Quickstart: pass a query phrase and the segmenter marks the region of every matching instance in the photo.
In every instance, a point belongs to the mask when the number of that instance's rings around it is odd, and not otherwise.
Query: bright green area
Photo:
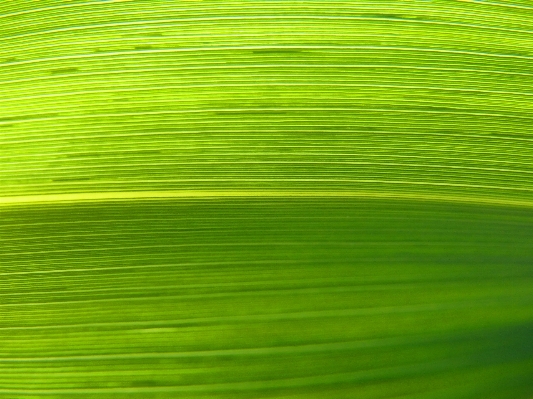
[[[531,137],[533,85],[533,9],[464,1],[151,1],[8,1],[0,7],[0,117],[2,174],[0,180],[3,196],[77,192],[230,189],[369,190],[523,200],[532,200],[533,146]]]
[[[47,393],[53,397],[199,397],[434,398],[527,398],[531,393],[533,314],[533,256],[530,245],[533,232],[533,211],[529,210],[390,201],[300,199],[296,200],[219,200],[126,202],[3,209],[2,214],[4,239],[1,251],[0,314],[0,393],[10,398],[39,397]]]
[[[132,0],[128,1],[0,0],[0,398],[276,398],[531,399],[533,395],[533,72],[533,4],[530,0],[468,1],[445,0],[329,1],[306,0],[236,1]]]

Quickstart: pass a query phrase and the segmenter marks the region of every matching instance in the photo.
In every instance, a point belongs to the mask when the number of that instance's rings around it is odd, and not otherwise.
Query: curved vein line
[[[76,72],[75,77],[97,76],[102,75],[127,74],[131,73],[133,74],[189,70],[233,69],[254,68],[293,68],[297,69],[306,68],[391,68],[413,70],[447,71],[454,72],[472,72],[480,74],[496,74],[518,76],[533,76],[533,74],[524,72],[491,70],[459,68],[428,67],[422,66],[398,65],[370,64],[320,64],[314,65],[296,64],[260,64],[258,65],[248,64],[242,65],[197,65],[195,66],[185,65],[178,67],[147,68],[143,69],[128,69],[104,71],[82,72]],[[2,84],[16,84],[44,80],[57,79],[57,76],[51,75],[42,76],[12,80],[0,82]]]
[[[455,137],[472,139],[472,138],[485,140],[531,142],[533,139],[508,136],[510,137],[488,135],[447,133],[436,133],[432,132],[431,134],[436,137]],[[143,132],[127,133],[123,133],[83,135],[76,135],[76,139],[93,139],[106,138],[129,137],[143,137],[156,135],[160,135],[163,133]],[[36,138],[22,140],[6,140],[1,144],[16,144],[40,142],[63,141],[64,133],[59,133],[57,137],[48,133],[44,139],[41,135]],[[328,129],[328,132],[335,133],[356,133],[367,132],[353,129]],[[270,139],[266,138],[256,139],[247,137],[246,141],[266,141],[270,140],[279,142],[279,138]],[[372,132],[378,134],[398,134],[398,131],[377,130]],[[295,129],[291,127],[292,132],[303,133],[315,132],[315,130],[303,129]],[[82,146],[86,144],[54,146],[53,149],[60,148],[73,148]],[[0,156],[0,159],[25,157],[29,156],[27,154],[19,155]],[[180,130],[180,133],[193,134],[201,133],[199,130],[187,131]],[[410,135],[419,136],[423,136],[427,133],[409,132]],[[261,132],[280,133],[276,130],[262,129]],[[158,143],[175,143],[175,141],[165,140],[158,140]],[[242,133],[250,130],[238,130],[232,129],[232,132]],[[208,141],[210,140],[204,140],[194,139],[194,143]],[[497,147],[497,145],[488,145],[484,144],[483,147]],[[330,142],[326,139],[320,140],[314,139],[314,142],[323,141]],[[31,154],[36,158],[43,154]],[[71,152],[66,152],[62,151],[62,154],[74,154]],[[202,133],[214,133],[211,131],[202,131]],[[49,153],[43,155],[55,155],[55,153]],[[323,125],[314,124],[315,128]],[[340,154],[345,155],[353,156],[353,154]],[[124,152],[131,151],[136,150],[124,150]],[[510,147],[506,142],[505,147]],[[168,135],[175,133],[166,133]]]
[[[450,110],[405,109],[383,108],[371,108],[367,107],[363,108],[353,107],[283,107],[271,107],[267,108],[217,108],[193,109],[145,111],[123,112],[95,114],[67,115],[41,117],[16,120],[0,121],[0,125],[11,125],[14,123],[22,123],[46,121],[69,120],[75,120],[97,118],[102,118],[132,116],[163,115],[188,114],[197,114],[215,112],[235,113],[256,112],[285,112],[294,111],[307,112],[312,111],[347,112],[360,111],[383,112],[413,113],[428,114],[442,114],[495,117],[504,118],[512,118],[528,120],[533,120],[533,115],[529,116],[486,112],[470,112],[458,110],[458,108],[450,108]]]
[[[129,27],[139,25],[143,27],[149,25],[156,27],[176,26],[176,23],[183,22],[218,21],[231,20],[343,20],[366,21],[392,21],[400,23],[406,23],[460,27],[491,30],[506,32],[521,33],[531,34],[533,30],[516,29],[485,25],[451,22],[402,18],[373,17],[357,16],[338,16],[316,15],[242,15],[240,16],[227,16],[205,17],[160,19],[109,23],[103,24],[94,24],[39,31],[17,35],[0,37],[0,40],[9,40],[49,34],[105,28]]]
[[[108,170],[111,166],[115,170],[129,170],[143,166],[194,166],[196,167],[201,166],[228,165],[232,166],[247,165],[289,165],[293,166],[310,165],[315,165],[326,166],[330,165],[351,166],[386,166],[448,170],[474,171],[469,175],[475,175],[490,176],[496,174],[491,172],[506,172],[521,175],[526,175],[533,174],[533,170],[521,169],[513,169],[490,167],[478,167],[458,165],[434,164],[422,164],[410,163],[371,161],[323,161],[325,160],[315,161],[290,160],[284,161],[272,161],[268,160],[260,161],[228,161],[224,160],[202,161],[168,161],[164,162],[154,161],[150,158],[144,162],[131,162],[119,164],[81,165],[62,166],[59,170],[48,167],[34,168],[25,168],[23,172],[32,172],[55,171],[54,179],[60,178],[60,176],[71,175],[72,170],[92,171],[99,170],[97,171]],[[4,167],[4,172],[8,173],[17,172],[19,168],[10,169]],[[13,179],[1,179],[5,182]],[[15,180],[19,180],[21,176],[17,176]],[[507,175],[507,180],[511,177]],[[481,170],[486,173],[480,173]]]
[[[533,60],[533,56],[506,54],[490,53],[462,50],[409,47],[381,46],[330,45],[263,45],[257,46],[250,45],[246,46],[229,46],[207,47],[189,47],[165,49],[155,49],[116,51],[61,56],[19,61],[15,61],[8,64],[0,64],[0,67],[34,64],[52,61],[75,60],[80,60],[94,58],[112,57],[125,55],[156,54],[188,52],[221,51],[262,50],[282,49],[327,50],[383,50],[400,51],[429,52],[449,54],[471,55],[476,56],[486,57],[509,58],[527,60]]]
[[[112,360],[124,359],[177,358],[201,358],[222,356],[226,357],[243,356],[256,356],[298,353],[310,353],[348,350],[401,345],[424,341],[425,336],[417,339],[405,337],[398,337],[394,338],[390,338],[359,340],[340,342],[291,346],[278,346],[246,348],[205,350],[174,352],[162,352],[132,353],[96,355],[62,356],[22,358],[0,358],[0,363],[56,362],[69,361],[84,361],[114,359]],[[429,336],[426,340],[432,340]]]
[[[72,96],[113,93],[156,91],[193,88],[248,87],[290,86],[347,87],[374,88],[409,89],[420,90],[462,92],[490,94],[512,95],[521,96],[533,96],[533,92],[523,92],[492,90],[465,88],[434,86],[403,85],[381,84],[351,83],[339,83],[317,82],[308,81],[304,82],[286,82],[280,81],[278,82],[235,83],[222,83],[200,84],[178,85],[157,85],[146,87],[139,87],[131,86],[126,88],[87,90],[67,92],[51,93],[37,95],[6,98],[0,98],[0,103],[5,102],[37,99],[50,98],[58,98]]]
[[[403,313],[435,311],[466,307],[478,306],[482,307],[487,305],[491,301],[480,300],[482,301],[463,301],[391,306],[341,309],[310,311],[279,313],[271,313],[225,316],[210,316],[206,317],[168,320],[144,321],[100,322],[72,324],[39,325],[33,326],[20,326],[0,327],[0,331],[17,330],[69,329],[74,328],[101,327],[105,326],[112,327],[124,327],[171,326],[173,325],[178,326],[198,324],[237,323],[242,322],[246,323],[253,322],[267,322],[275,320],[291,320],[321,318],[338,317],[351,317],[386,314],[393,313]],[[501,300],[494,300],[499,304]]]
[[[73,203],[80,202],[84,203],[93,202],[174,199],[204,199],[227,198],[364,198],[387,199],[409,199],[413,200],[469,203],[533,207],[533,201],[483,197],[474,197],[450,195],[415,194],[411,193],[367,191],[310,191],[278,190],[171,190],[167,191],[145,191],[101,192],[31,195],[26,196],[0,197],[0,207],[27,205]],[[532,189],[525,191],[533,191]]]

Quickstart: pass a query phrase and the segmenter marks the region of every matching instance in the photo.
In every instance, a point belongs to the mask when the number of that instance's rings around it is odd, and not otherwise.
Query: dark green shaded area
[[[400,201],[339,199],[128,201],[73,205],[48,205],[8,208],[1,210],[3,241],[0,256],[2,260],[0,348],[0,392],[6,397],[126,397],[359,398],[411,397],[416,398],[529,398],[533,392],[529,377],[533,369],[531,337],[533,333],[533,254],[529,246],[533,235],[533,212],[529,209]]]

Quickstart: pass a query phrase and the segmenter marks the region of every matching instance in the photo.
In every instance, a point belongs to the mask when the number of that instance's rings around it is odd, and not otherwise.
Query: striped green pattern
[[[65,398],[162,398],[531,399],[533,395],[533,1],[429,0],[348,1],[300,0],[112,0],[5,0],[0,3],[0,399]]]

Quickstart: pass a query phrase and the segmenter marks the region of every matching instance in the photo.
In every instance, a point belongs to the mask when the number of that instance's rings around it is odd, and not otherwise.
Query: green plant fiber
[[[173,398],[402,399],[533,399],[533,1],[529,0],[330,0],[112,0],[1,0],[0,5],[0,398],[161,399]]]

